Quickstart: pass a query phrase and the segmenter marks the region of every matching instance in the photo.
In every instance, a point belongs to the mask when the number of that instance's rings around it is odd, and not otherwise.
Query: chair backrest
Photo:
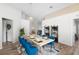
[[[29,44],[28,43],[25,39],[20,37],[19,40],[20,44],[25,48],[29,48]]]
[[[48,38],[52,39],[56,38],[55,37],[51,35],[52,36],[48,36]]]
[[[38,51],[37,48],[33,47],[32,44],[23,38],[20,37],[19,40],[21,45],[24,47],[25,51],[28,55],[35,55],[37,52]]]

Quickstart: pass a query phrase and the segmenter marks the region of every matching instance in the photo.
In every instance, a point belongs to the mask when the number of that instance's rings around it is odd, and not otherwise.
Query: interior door
[[[8,41],[12,42],[13,40],[13,25],[12,27],[13,23],[12,20],[11,20],[4,18],[2,20],[2,30],[3,28],[2,33],[3,33],[2,36],[3,37],[2,42],[7,42]],[[11,26],[11,27],[8,31],[7,24],[8,24],[12,25]]]

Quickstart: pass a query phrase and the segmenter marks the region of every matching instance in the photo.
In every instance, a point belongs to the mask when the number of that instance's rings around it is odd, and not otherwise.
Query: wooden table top
[[[54,39],[44,39],[40,37],[39,37],[30,38],[30,36],[26,36],[25,34],[24,38],[28,40],[33,42],[35,44],[41,47],[42,46],[43,46],[49,43],[54,41]]]

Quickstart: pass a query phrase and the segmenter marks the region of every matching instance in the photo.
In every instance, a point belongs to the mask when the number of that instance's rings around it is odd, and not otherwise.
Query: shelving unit
[[[44,32],[46,36],[49,36],[50,34],[50,27],[49,26],[45,26],[44,28]]]
[[[51,36],[52,34],[55,38],[55,42],[58,42],[58,26],[51,26]]]
[[[55,38],[55,42],[58,42],[58,26],[44,26],[44,34],[47,36],[51,35]]]

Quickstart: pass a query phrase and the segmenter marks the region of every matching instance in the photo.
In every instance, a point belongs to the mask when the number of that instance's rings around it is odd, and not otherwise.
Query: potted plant
[[[22,28],[21,27],[19,36],[22,37],[24,34],[25,36],[24,28]]]

